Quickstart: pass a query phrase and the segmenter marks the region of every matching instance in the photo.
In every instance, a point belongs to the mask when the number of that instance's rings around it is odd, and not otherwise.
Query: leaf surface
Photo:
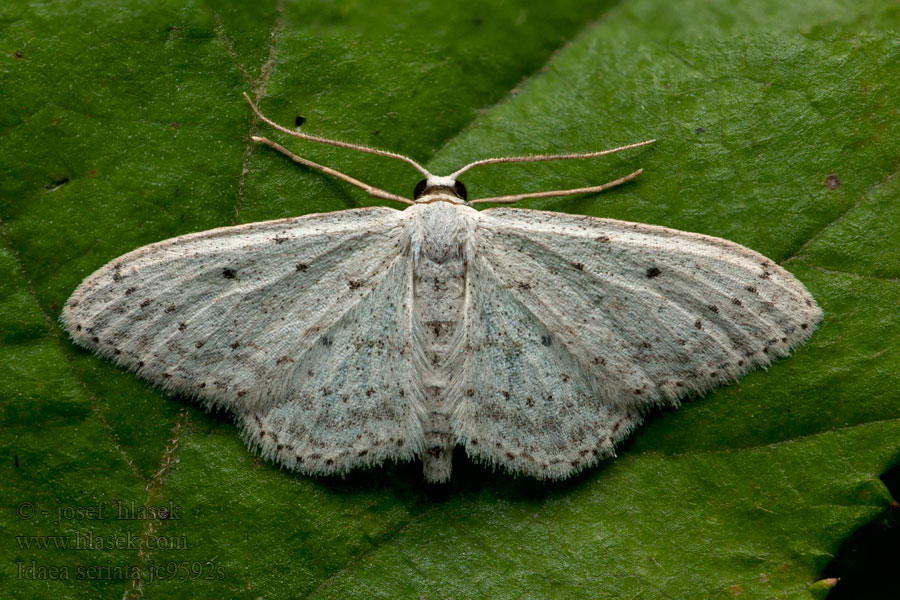
[[[898,5],[871,0],[738,3],[562,0],[551,3],[315,2],[301,3],[66,2],[34,4],[16,0],[0,6],[0,344],[0,446],[4,460],[0,587],[22,598],[134,597],[347,598],[636,598],[823,597],[830,583],[817,581],[840,542],[893,502],[878,476],[897,461],[900,426],[900,256],[900,157]],[[768,255],[803,280],[827,314],[812,340],[789,357],[712,394],[651,415],[618,456],[566,482],[549,485],[492,472],[457,455],[453,482],[445,500],[428,495],[417,464],[392,465],[339,479],[309,478],[279,470],[247,451],[229,417],[165,395],[69,342],[55,320],[63,303],[83,278],[110,260],[141,245],[213,227],[379,203],[358,191],[249,143],[249,134],[279,137],[257,122],[240,95],[258,95],[267,114],[288,127],[305,116],[304,131],[403,152],[440,173],[485,156],[596,150],[654,137],[657,145],[601,160],[481,167],[464,177],[471,197],[600,184],[643,166],[639,181],[600,195],[527,201],[523,206],[657,224],[727,238]],[[418,174],[393,161],[288,140],[303,155],[400,194],[410,194]],[[72,540],[86,532],[106,543],[90,551],[28,546],[33,535]],[[164,506],[169,518],[121,519],[132,511]]]

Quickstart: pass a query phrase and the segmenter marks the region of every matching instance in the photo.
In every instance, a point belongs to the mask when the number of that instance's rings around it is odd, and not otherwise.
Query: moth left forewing
[[[592,401],[607,410],[604,444],[639,419],[633,413],[663,403],[675,403],[690,392],[702,393],[784,355],[810,335],[823,314],[802,284],[786,271],[758,253],[722,239],[641,224],[520,209],[493,209],[480,213],[476,243],[475,289],[497,289],[490,301],[472,304],[471,322],[513,327],[517,335],[485,336],[483,346],[474,353],[475,364],[499,345],[507,350],[492,357],[495,368],[513,364],[515,352],[536,352],[540,343],[548,357],[560,347],[571,362],[568,381],[556,381],[555,386],[568,400],[558,404],[563,413],[592,412],[586,408]],[[507,430],[508,418],[528,423],[542,418],[534,406],[523,405],[515,411],[480,414],[482,422],[470,427],[462,438],[470,451],[470,435],[496,436]],[[491,315],[518,311],[542,326],[526,328],[524,316],[515,325]],[[460,407],[461,415],[495,391],[473,389],[472,406]],[[538,369],[534,359],[529,370],[536,378],[552,376],[549,369]],[[522,471],[504,452],[492,459]],[[543,382],[534,381],[532,391],[553,395]]]

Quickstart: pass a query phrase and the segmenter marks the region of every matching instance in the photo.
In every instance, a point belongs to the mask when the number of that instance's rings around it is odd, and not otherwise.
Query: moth
[[[223,407],[234,415],[248,444],[269,459],[306,474],[339,474],[360,467],[421,458],[427,482],[448,481],[457,444],[475,460],[541,479],[563,479],[609,456],[652,406],[677,405],[689,394],[701,394],[775,360],[809,338],[824,314],[801,282],[765,256],[727,240],[645,224],[516,208],[474,209],[473,205],[513,203],[523,199],[598,192],[634,179],[641,170],[600,186],[469,200],[459,175],[482,165],[597,157],[647,145],[651,140],[600,152],[485,159],[471,163],[447,176],[435,176],[413,160],[398,154],[309,135],[274,124],[247,98],[260,120],[293,137],[400,159],[425,175],[408,200],[296,155],[266,137],[252,137],[310,168],[338,177],[376,197],[409,205],[404,209],[372,207],[234,226],[185,235],[139,248],[110,262],[85,280],[66,303],[60,321],[76,343],[114,361],[167,392],[195,398],[208,408]]]

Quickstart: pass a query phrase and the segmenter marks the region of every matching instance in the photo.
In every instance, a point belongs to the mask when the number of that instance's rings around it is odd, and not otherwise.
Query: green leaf
[[[0,588],[18,598],[144,597],[337,598],[636,598],[824,597],[834,581],[818,580],[839,544],[893,501],[878,476],[897,461],[900,426],[900,259],[900,107],[899,4],[835,0],[659,3],[652,0],[524,2],[312,2],[298,3],[62,2],[39,5],[16,0],[0,5],[0,421],[2,450]],[[361,192],[249,143],[251,133],[284,139],[258,123],[240,95],[259,94],[265,112],[288,127],[302,114],[306,131],[405,153],[441,173],[484,156],[590,151],[655,137],[656,145],[607,158],[561,164],[500,165],[476,170],[464,179],[472,196],[589,186],[644,168],[641,180],[599,195],[528,201],[523,206],[651,223],[724,237],[766,254],[802,279],[825,310],[825,320],[808,344],[765,370],[676,410],[657,411],[613,459],[557,485],[513,478],[469,462],[458,449],[448,498],[430,496],[416,464],[390,465],[340,478],[310,478],[280,470],[246,450],[230,417],[160,394],[132,375],[72,345],[56,322],[62,304],[82,279],[106,262],[143,244],[213,227],[379,203]],[[303,155],[400,194],[410,194],[418,175],[395,161],[288,140]],[[169,507],[169,518],[119,519],[159,505]],[[60,548],[78,539],[95,549]]]

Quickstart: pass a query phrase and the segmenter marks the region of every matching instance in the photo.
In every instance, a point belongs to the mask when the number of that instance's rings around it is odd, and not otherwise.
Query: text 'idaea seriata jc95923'
[[[143,247],[115,259],[87,278],[66,303],[60,319],[76,343],[113,360],[170,393],[197,398],[208,407],[226,407],[237,419],[248,444],[288,468],[311,474],[333,474],[390,460],[422,459],[427,481],[448,481],[454,447],[461,444],[471,458],[538,478],[563,479],[609,455],[652,406],[675,405],[688,394],[701,394],[768,363],[808,339],[823,313],[803,285],[787,271],[757,252],[723,239],[638,223],[515,208],[474,209],[471,205],[601,191],[635,178],[641,170],[601,186],[469,200],[458,176],[473,167],[491,164],[595,157],[649,144],[652,140],[594,153],[485,159],[470,164],[447,176],[435,176],[407,156],[299,133],[271,122],[250,102],[261,120],[292,136],[403,160],[425,175],[409,200],[298,156],[267,138],[252,137],[302,164],[337,177],[377,197],[407,204],[405,210],[372,207],[234,226],[181,236]]]

